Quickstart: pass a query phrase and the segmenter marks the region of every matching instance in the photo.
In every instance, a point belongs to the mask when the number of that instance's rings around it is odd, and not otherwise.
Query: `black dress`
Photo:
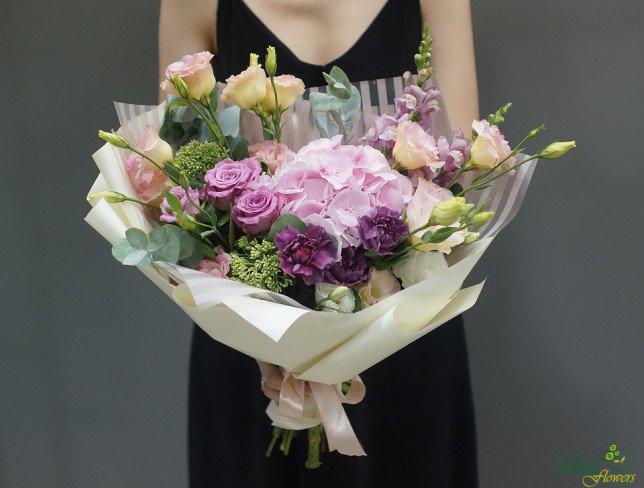
[[[311,471],[304,467],[306,452],[306,435],[304,431],[295,438],[288,458],[275,449],[272,458],[263,457],[273,429],[264,411],[269,402],[260,390],[260,375],[255,360],[214,341],[195,325],[193,333],[190,370],[189,411],[189,453],[190,487],[195,488],[312,488],[333,486],[338,488],[443,487],[469,488],[477,486],[476,442],[467,353],[462,320],[459,316],[360,375],[367,385],[367,394],[362,403],[345,408],[355,431],[368,455],[364,457],[349,457],[334,453],[322,453],[322,467]],[[327,66],[317,66],[299,60],[254,14],[241,0],[219,0],[217,26],[218,55],[215,65],[217,79],[222,80],[245,69],[250,51],[263,55],[268,44],[277,47],[279,72],[297,75],[308,87],[326,84],[321,74],[336,64],[344,69],[352,81],[398,76],[413,68],[413,56],[418,46],[421,26],[420,5],[412,0],[390,0],[359,40],[341,57]]]

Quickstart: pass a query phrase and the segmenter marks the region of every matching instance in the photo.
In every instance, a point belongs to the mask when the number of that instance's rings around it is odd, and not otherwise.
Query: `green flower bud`
[[[576,147],[576,141],[569,141],[567,142],[555,142],[551,144],[539,153],[539,157],[546,159],[556,159],[562,156],[571,149]]]
[[[342,299],[352,292],[348,287],[344,286],[339,286],[329,293],[328,298],[334,302],[338,304],[340,303]]]
[[[128,197],[118,192],[112,191],[103,191],[87,195],[89,199],[94,199],[103,198],[109,203],[119,203],[128,200]]]
[[[476,214],[472,217],[472,224],[479,227],[485,224],[493,217],[494,213],[495,212],[486,211],[484,212],[480,212]]]
[[[254,53],[250,53],[249,60],[249,67],[256,66],[259,64],[258,59],[259,61],[259,57],[258,55]]]
[[[545,130],[545,125],[541,125],[541,126],[534,129],[529,132],[527,137],[529,138],[533,138],[537,136],[544,128]]]
[[[449,226],[458,221],[461,215],[466,209],[465,197],[455,197],[451,199],[442,201],[435,205],[432,211],[431,219],[432,223],[445,226]]]
[[[275,76],[277,70],[276,49],[272,46],[268,46],[266,58],[265,63],[265,67],[266,71],[269,76]]]
[[[189,98],[189,90],[187,85],[183,79],[177,74],[174,74],[172,78],[172,82],[175,88],[181,97],[187,99]]]
[[[126,139],[119,135],[115,133],[106,132],[102,130],[98,130],[98,136],[115,147],[119,148],[130,149],[131,147],[129,143]]]
[[[465,237],[463,243],[464,244],[469,244],[475,241],[480,237],[480,233],[474,232],[469,232]]]
[[[181,228],[187,231],[192,231],[196,230],[197,226],[196,221],[193,217],[183,212],[181,213],[174,213],[175,219],[176,217],[177,222]]]
[[[185,172],[181,172],[180,177],[180,186],[185,189],[184,190],[190,186],[190,181],[186,173]]]

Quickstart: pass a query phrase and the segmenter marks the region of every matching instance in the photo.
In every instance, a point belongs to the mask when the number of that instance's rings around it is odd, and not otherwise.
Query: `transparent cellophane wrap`
[[[486,202],[495,215],[480,231],[480,239],[471,244],[458,247],[445,257],[450,267],[357,313],[344,314],[311,310],[286,297],[176,265],[158,263],[138,268],[212,338],[256,359],[278,365],[299,379],[331,385],[350,379],[473,306],[481,291],[483,283],[462,289],[463,282],[495,236],[517,213],[528,186],[536,161],[520,166],[514,175],[498,178],[490,188],[467,195],[468,202],[476,204]],[[111,204],[104,199],[90,200],[93,207],[85,220],[112,244],[124,237],[128,228],[136,227],[147,232],[160,224],[145,213],[140,205],[130,202]],[[362,95],[362,110],[355,119],[353,130],[346,143],[359,144],[358,139],[370,128],[378,115],[394,113],[394,98],[401,95],[404,87],[402,77],[354,83]],[[111,190],[136,198],[136,194],[126,171],[127,152],[106,144],[92,156],[101,171],[89,193]],[[312,88],[283,114],[284,127],[282,141],[295,151],[309,142],[320,137],[308,99],[308,92],[324,89]],[[141,130],[148,124],[160,129],[166,104],[146,106],[115,103],[121,125],[119,133],[130,141],[136,141]],[[253,113],[244,113],[240,130],[252,143],[260,140],[262,131]],[[432,132],[435,137],[443,135],[449,138],[451,131],[446,112],[442,106],[433,116]],[[274,404],[267,409],[275,424],[293,428],[306,428],[319,423],[319,419],[299,420],[277,419]]]

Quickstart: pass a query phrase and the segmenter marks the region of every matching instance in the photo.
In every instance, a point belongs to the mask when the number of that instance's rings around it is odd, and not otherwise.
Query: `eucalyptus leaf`
[[[233,105],[222,110],[216,114],[216,120],[224,136],[235,137],[239,135],[240,129],[240,118],[241,110],[237,105]]]
[[[177,226],[170,224],[168,224],[163,226],[163,227],[166,232],[173,233],[177,236],[180,246],[179,260],[184,259],[193,254],[195,246],[195,240],[190,233],[183,229]]]
[[[141,230],[137,228],[130,228],[125,232],[127,242],[135,249],[140,250],[144,250],[148,242],[148,238],[146,234]]]
[[[323,138],[330,138],[340,133],[340,129],[331,116],[330,111],[322,114],[318,114],[315,118],[315,123],[318,130]]]
[[[307,230],[307,226],[304,222],[294,215],[290,214],[285,214],[278,218],[272,225],[269,231],[267,238],[272,241],[276,233],[288,226],[290,226],[300,231],[300,232],[304,232]]]
[[[344,71],[338,66],[333,66],[329,73],[329,75],[334,81],[338,82],[346,88],[349,89],[351,88],[351,84],[348,77]]]
[[[361,107],[361,96],[359,91],[356,87],[352,85],[351,88],[351,95],[349,99],[344,102],[340,109],[340,113],[343,121],[345,122],[352,121],[360,111]]]
[[[181,247],[179,238],[174,231],[168,230],[168,226],[163,226],[152,230],[149,234],[148,238],[151,243],[159,245],[159,248],[151,254],[154,261],[161,261],[168,262],[173,264],[177,262],[179,258]]]
[[[146,265],[151,264],[152,260],[151,255],[147,251],[141,250],[135,250],[124,258],[122,262],[125,265],[142,266]]]
[[[339,110],[342,106],[345,101],[332,95],[326,93],[316,92],[312,92],[309,96],[309,101],[310,101],[312,110],[319,112],[327,112],[333,110]]]

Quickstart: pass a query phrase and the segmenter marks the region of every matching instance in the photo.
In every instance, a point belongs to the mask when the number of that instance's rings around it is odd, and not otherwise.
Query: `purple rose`
[[[369,280],[369,273],[363,248],[354,248],[349,246],[342,249],[341,260],[333,264],[324,271],[324,281],[328,283],[346,286],[352,286]]]
[[[182,211],[189,215],[194,217],[200,212],[199,208],[195,207],[187,198],[185,191],[182,187],[175,187],[170,190],[170,192],[179,198],[182,207]],[[169,207],[165,198],[164,198],[160,206],[162,214],[159,220],[166,222],[177,222],[173,212]],[[199,190],[188,187],[190,199],[197,205],[200,205],[199,198]]]
[[[205,184],[204,191],[206,199],[210,201],[218,208],[222,210],[227,210],[236,196],[240,195],[247,186],[249,182],[256,178],[262,171],[260,163],[254,158],[247,158],[240,161],[234,161],[230,159],[225,159],[220,162],[213,168],[207,171],[204,176]]]
[[[246,190],[237,198],[232,209],[232,218],[234,223],[247,235],[255,235],[268,230],[274,221],[278,218],[285,201],[284,197],[278,193],[276,193],[265,187],[261,187],[255,190]]]
[[[409,229],[406,223],[402,220],[400,212],[397,212],[385,207],[377,207],[374,217],[366,216],[360,217],[358,221],[358,228],[361,241],[364,248],[375,252],[380,256],[385,256],[393,254],[392,249],[408,234]]]
[[[279,260],[282,270],[289,275],[294,277],[301,276],[306,285],[312,285],[323,281],[325,269],[336,261],[337,246],[329,234],[321,226],[310,225],[304,233],[292,227],[288,226],[275,234],[274,242],[280,252]]]

